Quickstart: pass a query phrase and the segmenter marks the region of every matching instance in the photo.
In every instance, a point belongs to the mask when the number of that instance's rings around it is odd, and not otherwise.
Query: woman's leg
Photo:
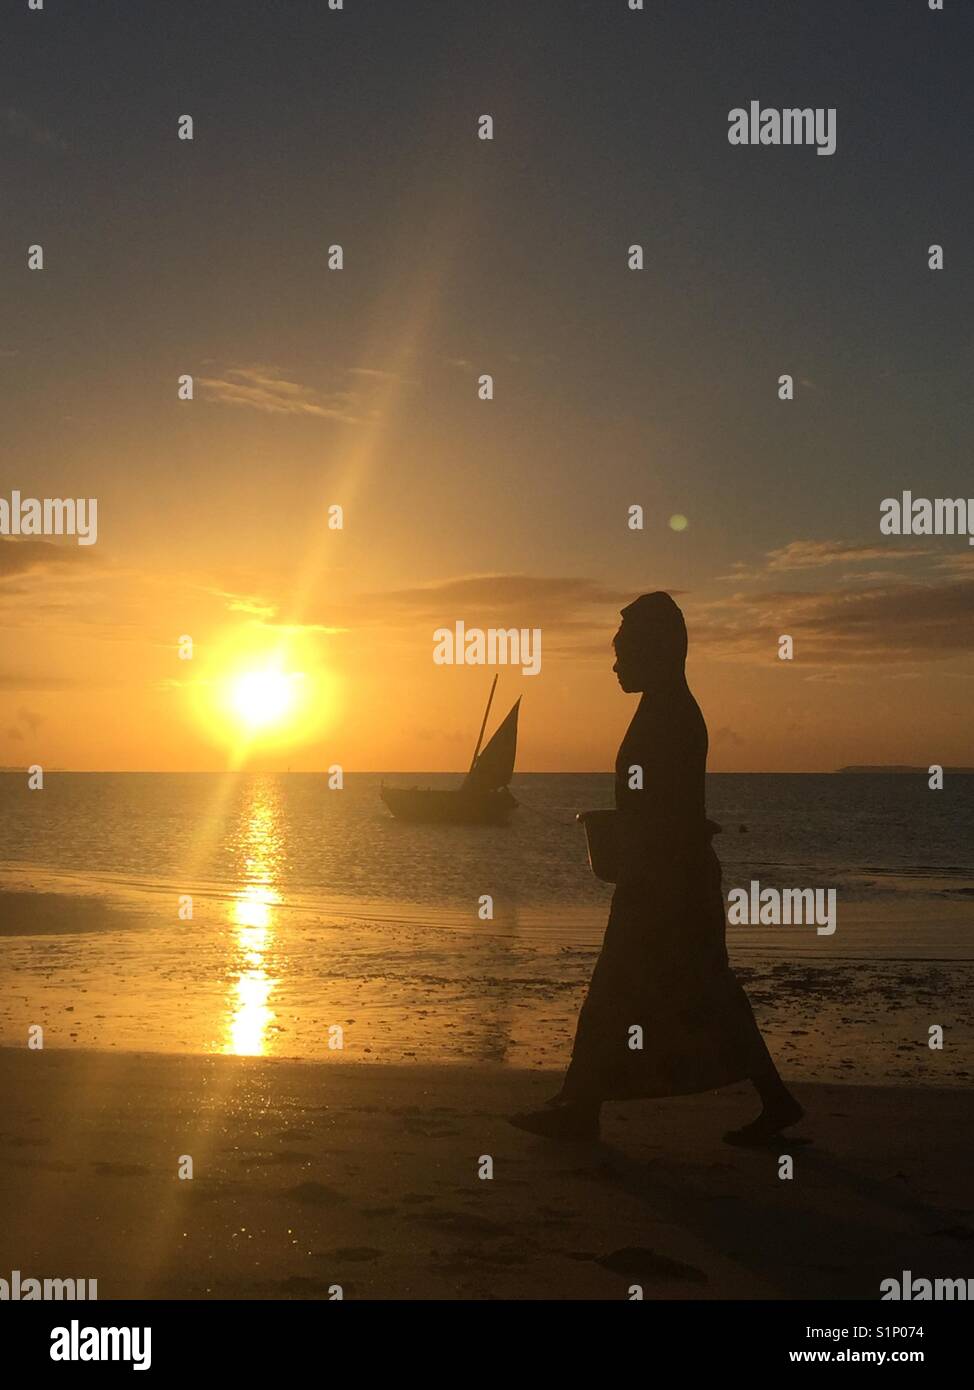
[[[751,1059],[749,1077],[757,1092],[763,1108],[758,1117],[747,1125],[724,1135],[725,1141],[740,1146],[758,1145],[768,1142],[773,1136],[802,1118],[804,1110],[783,1081],[758,1026],[745,991],[740,989],[742,1005],[746,1013],[745,1024],[748,1035],[748,1047]]]
[[[618,891],[614,896],[602,949],[577,1021],[572,1056],[561,1091],[541,1110],[513,1115],[509,1121],[516,1127],[550,1138],[574,1139],[598,1137],[603,1096],[612,1092],[610,1081],[625,1054],[627,1034],[618,1024],[618,1018],[634,1016],[623,1003],[626,983],[632,972],[623,968],[627,960],[624,934],[628,919],[620,912]]]
[[[780,1102],[792,1099],[791,1095],[782,1079],[772,1058],[766,1043],[755,1021],[752,1070],[749,1077],[766,1109],[774,1109]]]

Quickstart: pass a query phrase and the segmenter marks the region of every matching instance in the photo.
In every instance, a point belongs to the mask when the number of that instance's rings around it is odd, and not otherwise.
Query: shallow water
[[[491,1060],[552,1066],[566,1057],[575,1015],[603,930],[611,890],[591,877],[574,811],[611,803],[611,779],[602,775],[522,776],[513,785],[523,805],[507,828],[409,826],[392,821],[378,800],[379,776],[351,776],[340,793],[315,776],[50,774],[42,793],[29,793],[22,774],[1,774],[0,963],[7,986],[0,1010],[0,1042],[20,1044],[30,1024],[43,1024],[50,1045],[324,1057],[336,1051],[358,1060]],[[713,775],[708,788],[710,814],[725,827],[715,843],[724,865],[725,890],[757,879],[763,886],[836,888],[839,928],[829,937],[810,927],[735,927],[728,931],[729,948],[767,1028],[813,1075],[840,1076],[872,1054],[870,1079],[915,1079],[933,1064],[941,1081],[963,1080],[968,1064],[958,1051],[932,1060],[925,1045],[925,1019],[950,1025],[955,1046],[964,1023],[972,960],[974,777],[954,778],[940,794],[913,777]],[[482,921],[478,907],[483,894],[493,897],[494,918]],[[453,778],[390,777],[389,781],[452,784]]]

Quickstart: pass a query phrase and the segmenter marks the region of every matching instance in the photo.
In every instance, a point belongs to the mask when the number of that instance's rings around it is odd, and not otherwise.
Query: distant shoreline
[[[927,767],[904,765],[849,765],[837,769],[836,774],[897,774],[928,775],[931,768]],[[942,770],[946,774],[955,775],[959,774],[968,775],[974,774],[974,767],[968,766],[949,766],[945,765]]]

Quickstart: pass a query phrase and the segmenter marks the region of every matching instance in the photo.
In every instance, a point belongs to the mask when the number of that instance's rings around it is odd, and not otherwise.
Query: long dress
[[[710,843],[714,828],[705,812],[706,726],[694,698],[683,682],[663,693],[644,695],[621,745],[616,762],[616,803],[619,816],[621,864],[603,944],[580,1015],[562,1098],[573,1101],[660,1097],[694,1093],[727,1085],[750,1076],[761,1042],[749,1003],[728,963],[720,863]]]

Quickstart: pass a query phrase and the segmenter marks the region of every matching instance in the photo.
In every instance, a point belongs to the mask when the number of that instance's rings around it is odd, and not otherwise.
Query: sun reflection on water
[[[273,781],[256,782],[241,834],[245,886],[234,895],[231,918],[233,950],[228,973],[236,976],[228,1001],[224,1053],[243,1056],[262,1056],[268,1049],[268,1033],[276,1016],[269,1003],[278,980],[270,975],[268,966],[275,940],[275,908],[282,900],[276,884],[283,841],[279,788]]]

